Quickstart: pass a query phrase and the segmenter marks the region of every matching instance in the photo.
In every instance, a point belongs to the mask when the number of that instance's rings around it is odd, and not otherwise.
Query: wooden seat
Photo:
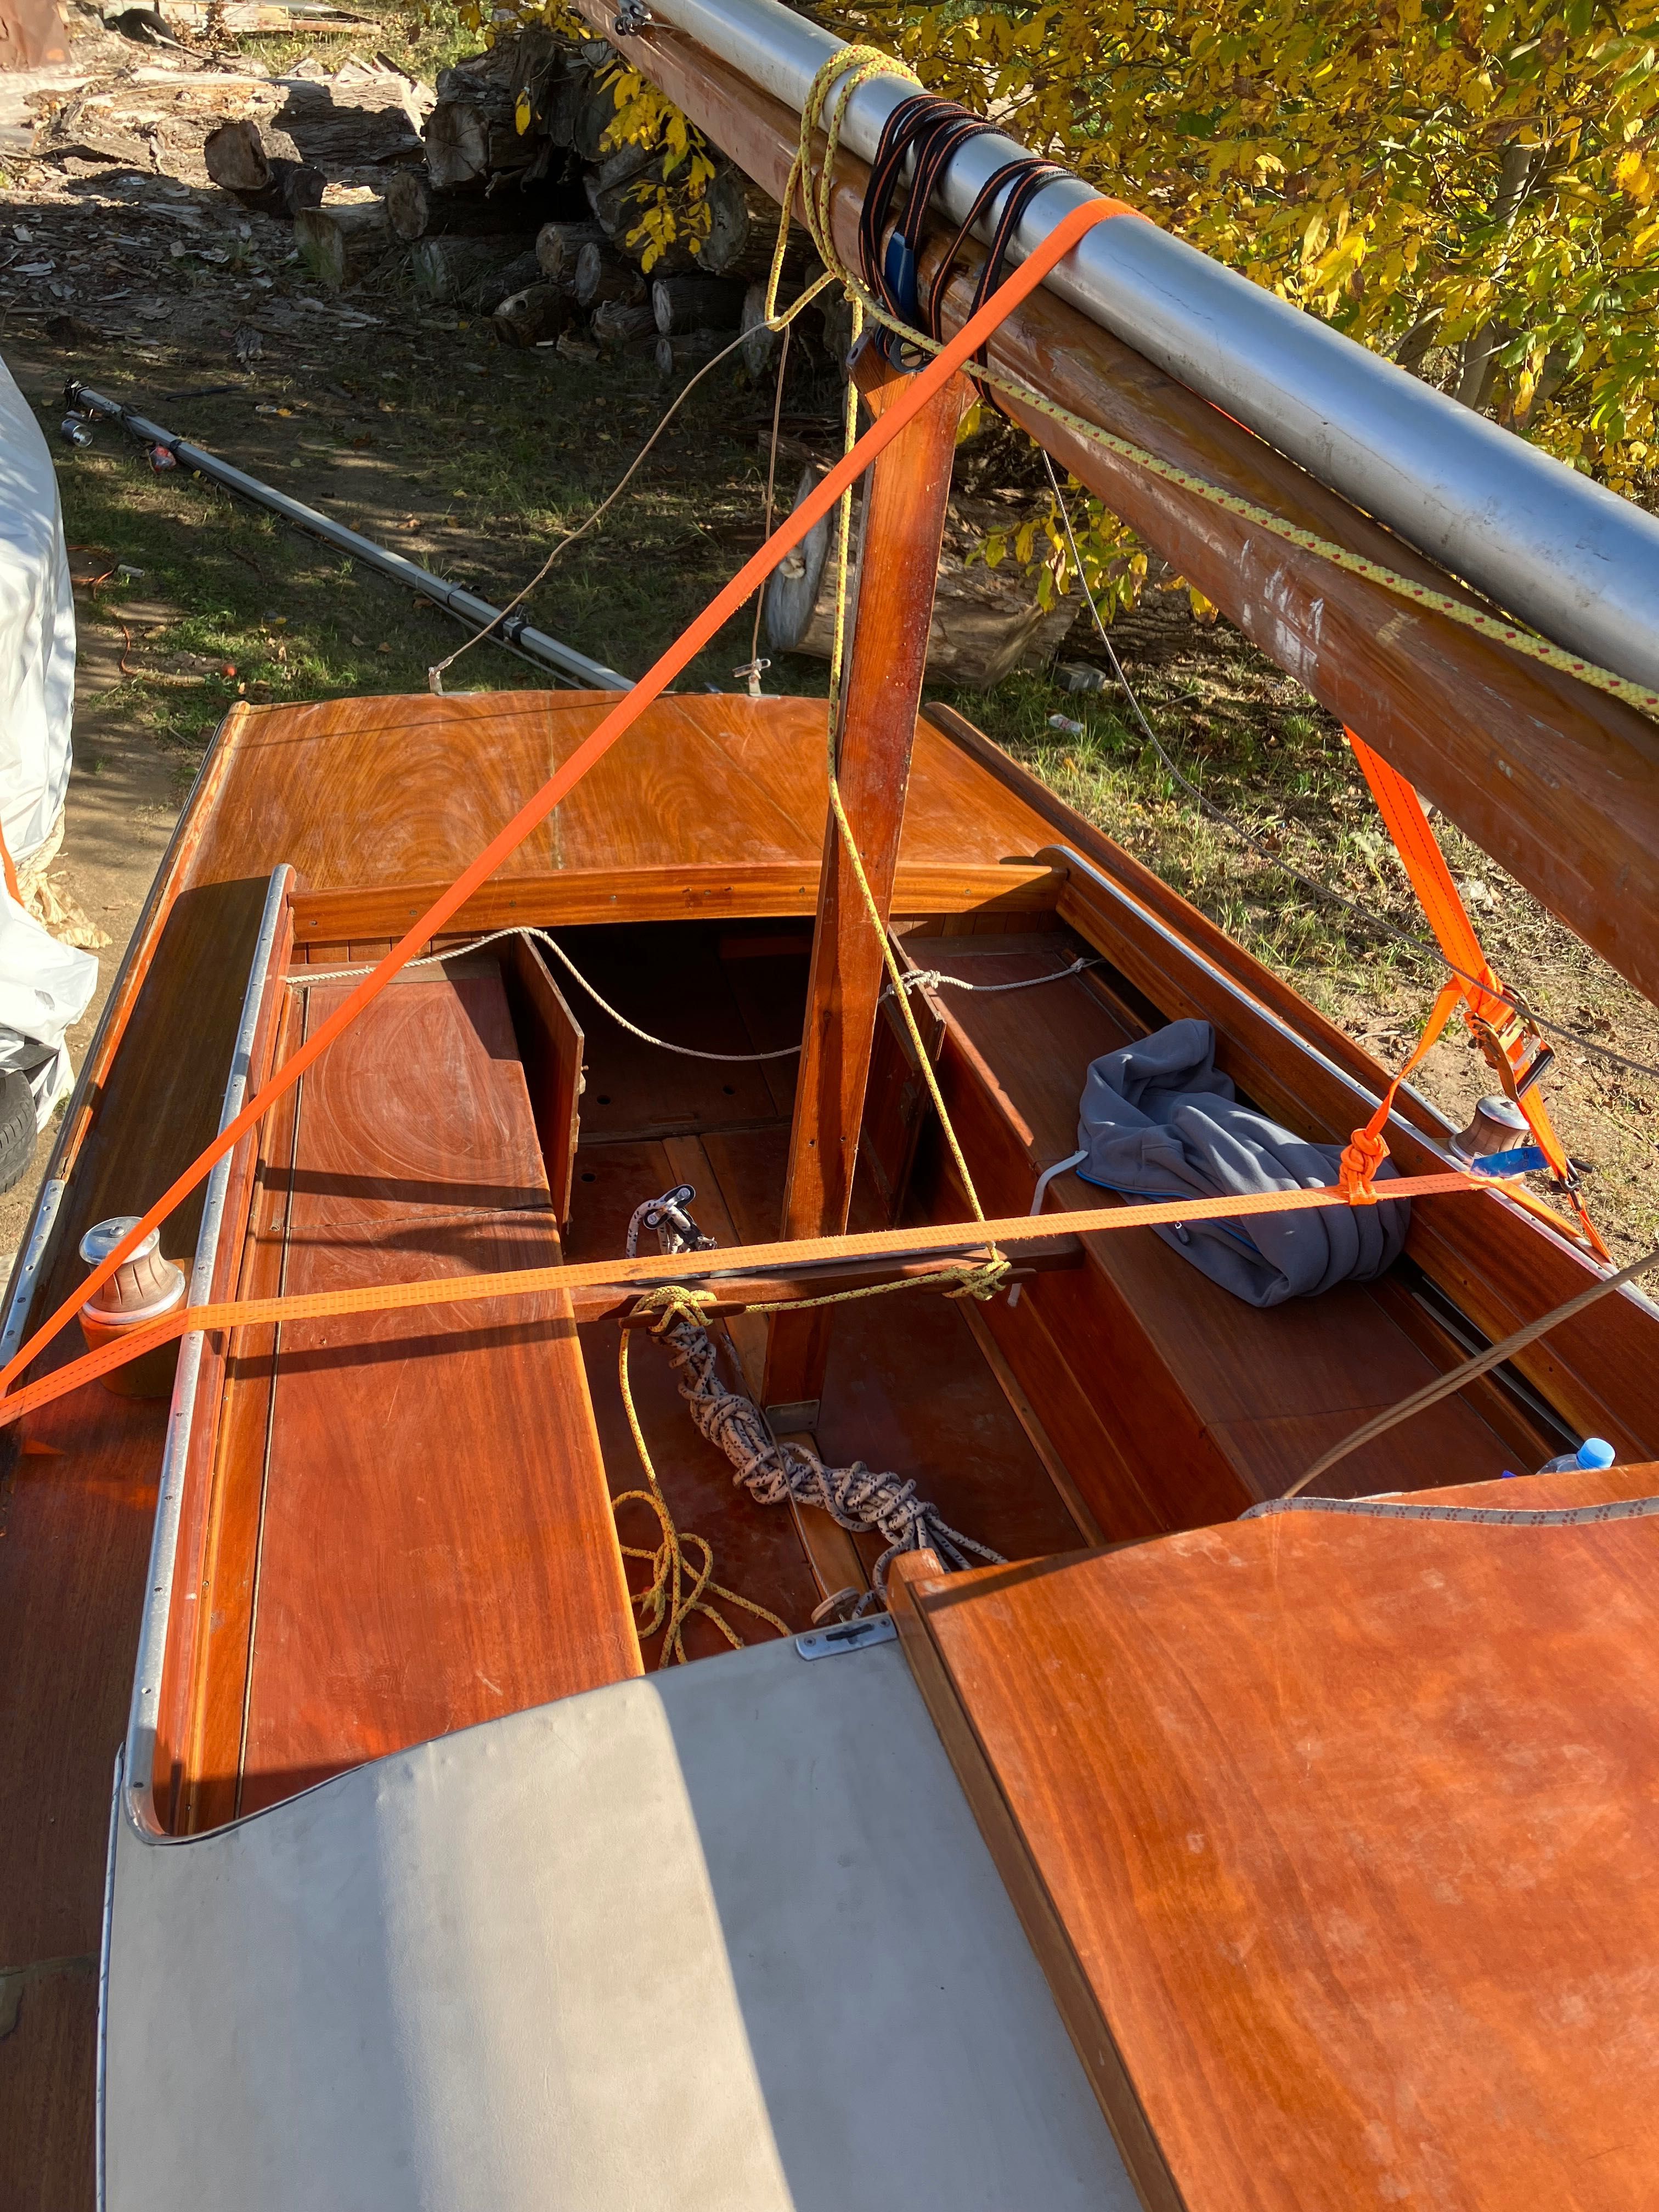
[[[599,1444],[568,1300],[544,1297],[287,1326],[272,1360],[269,1334],[237,1356],[227,1394],[218,1478],[226,1531],[213,1599],[220,1653],[210,1655],[199,1824],[274,1802],[349,1765],[402,1747],[639,1672],[640,1663]],[[382,1282],[556,1265],[562,1247],[500,969],[477,962],[453,975],[420,970],[398,981],[297,1086],[293,1108],[273,1129],[251,1231],[249,1290],[301,1294]],[[289,1044],[332,1012],[350,985],[323,982],[300,992]],[[242,1744],[234,1790],[223,1786],[233,1717]]]
[[[1034,1281],[1012,1312],[998,1301],[987,1317],[1073,1464],[1073,1474],[1109,1534],[1117,1537],[1231,1517],[1252,1501],[1279,1493],[1327,1447],[1438,1371],[1414,1334],[1395,1286],[1352,1285],[1261,1311],[1231,1297],[1152,1232],[1089,1237],[1089,1267]],[[1038,1172],[1075,1151],[1079,1103],[1088,1064],[1153,1026],[1128,999],[1091,972],[1030,990],[995,994],[941,989],[937,999],[946,1028],[941,1073],[945,1095],[987,1212],[1013,1214],[1029,1207]],[[1431,1422],[1401,1429],[1337,1469],[1350,1494],[1528,1469],[1536,1439],[1499,1433],[1469,1402],[1451,1400]],[[918,965],[983,985],[1051,975],[1089,948],[1061,935],[1004,944],[973,938],[909,939],[907,950]],[[1097,1207],[1107,1194],[1067,1173],[1049,1187],[1048,1211]]]

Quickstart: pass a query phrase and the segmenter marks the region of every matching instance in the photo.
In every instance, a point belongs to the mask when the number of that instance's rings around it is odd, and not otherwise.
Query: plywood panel
[[[1659,2158],[1659,2038],[1650,2026],[1659,1917],[1651,1878],[1659,1789],[1659,1691],[1649,1658],[1659,1626],[1659,1517],[1556,1529],[1393,1522],[1306,1513],[1176,1536],[1109,1555],[913,1585],[916,1615],[957,1714],[953,1754],[1059,1991],[1085,1988],[1099,2034],[1070,2021],[1109,2111],[1125,2092],[1098,2054],[1115,2048],[1183,2203],[1217,2212],[1342,2212],[1381,2204],[1512,2212],[1520,2205],[1629,2212],[1650,2205]],[[1659,1468],[1637,1467],[1504,1486],[1502,1504],[1528,1506],[1655,1492]],[[1491,1505],[1490,1487],[1449,1498]]]

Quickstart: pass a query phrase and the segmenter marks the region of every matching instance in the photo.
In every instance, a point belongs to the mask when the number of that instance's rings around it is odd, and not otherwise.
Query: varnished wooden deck
[[[574,748],[603,710],[598,699],[542,695],[347,701],[292,709],[238,709],[210,758],[71,1108],[52,1173],[71,1178],[33,1308],[40,1316],[70,1294],[83,1273],[75,1247],[90,1221],[144,1206],[213,1134],[266,884],[279,862],[297,869],[296,957],[306,965],[379,952]],[[88,1389],[33,1417],[0,1479],[0,1606],[9,1666],[0,1795],[0,2205],[54,2212],[90,2205],[95,1974],[112,1764],[125,1724],[167,1409]],[[1380,1089],[1382,1072],[1183,903],[973,737],[921,724],[918,732],[894,911],[964,939],[1059,918],[1108,955],[1116,991],[1147,1020],[1199,1012],[1228,1035],[1246,1086],[1282,1118],[1291,1101],[1310,1133],[1345,1133],[1349,1099],[1334,1070]],[[712,696],[660,702],[459,919],[464,926],[811,915],[817,891],[824,812],[823,705]],[[675,1128],[698,1133],[734,1229],[750,1238],[774,1226],[789,1085],[757,1067],[735,1078],[682,1062],[641,1075],[601,1189],[576,1179],[574,1239],[609,1240],[634,1181],[680,1164],[665,1141]],[[1447,1205],[1419,1208],[1413,1247],[1492,1334],[1582,1287],[1582,1264],[1490,1200],[1474,1230]],[[1617,1299],[1540,1348],[1529,1372],[1578,1425],[1659,1449],[1659,1368],[1650,1319]],[[931,1351],[853,1310],[845,1337],[865,1392],[856,1407],[843,1364],[826,1443],[871,1457],[927,1453],[929,1436],[907,1423],[905,1357],[952,1374],[967,1324],[927,1300]],[[1024,1389],[1053,1413],[1056,1439],[1092,1449],[1079,1374],[1051,1331],[1022,1352]],[[1002,1437],[982,1464],[1036,1467],[1042,1455],[997,1401],[957,1401],[963,1426],[933,1440],[971,1472],[975,1437]],[[955,1500],[963,1525],[1006,1511],[1006,1546],[1041,1551],[1071,1541],[1065,1511],[1026,1511],[992,1482]],[[487,1173],[493,1235],[549,1218],[532,1161],[509,1151]],[[1059,842],[1103,869],[1176,934],[1171,944],[1037,857]],[[1031,1160],[1065,1151],[1052,1098],[1012,1107]],[[625,1092],[595,1084],[583,1106],[583,1143],[599,1142]],[[317,1740],[270,1742],[270,1771],[318,1771]],[[645,970],[629,1006],[649,1016],[675,998],[673,975]],[[1108,1443],[1132,1534],[1148,1496]],[[193,1249],[199,1207],[192,1201],[163,1237],[170,1255]],[[1182,950],[1192,943],[1249,995],[1230,999]],[[320,1176],[361,1176],[347,1149],[304,1164]],[[1273,1031],[1265,1008],[1319,1046],[1322,1062]],[[1047,1035],[1032,1001],[1017,1043],[1030,1057]],[[409,1206],[410,1192],[357,1189],[352,1202]],[[600,1434],[614,1420],[593,1366]],[[63,1338],[42,1364],[58,1365],[79,1347]],[[433,1700],[408,1725],[444,1724]],[[791,1602],[812,1594],[789,1563]],[[1157,1500],[1150,1525],[1182,1508]],[[959,1371],[983,1379],[978,1353]]]

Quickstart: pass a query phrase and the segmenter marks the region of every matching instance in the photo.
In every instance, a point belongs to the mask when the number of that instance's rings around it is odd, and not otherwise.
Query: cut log
[[[440,99],[428,118],[423,131],[429,180],[440,190],[451,191],[483,185],[492,176],[529,167],[540,149],[533,135],[520,136],[516,128],[514,96],[509,88],[481,85],[465,98]]]
[[[657,331],[665,337],[696,330],[716,331],[736,331],[740,325],[746,289],[741,281],[700,275],[679,275],[659,277],[652,283],[651,296]]]
[[[538,208],[547,204],[539,191],[524,192],[513,186],[495,192],[442,192],[436,190],[414,169],[396,173],[386,186],[386,211],[394,233],[407,244],[423,237],[520,237],[531,234]]]
[[[560,286],[543,281],[526,287],[504,298],[491,317],[492,330],[500,343],[517,347],[528,347],[556,339],[563,327],[568,311],[568,296]]]
[[[927,651],[927,680],[989,689],[1022,663],[1038,663],[1050,657],[1078,616],[1077,601],[1060,599],[1046,614],[1038,603],[1033,581],[1011,562],[992,570],[947,543],[941,554]],[[778,566],[768,584],[764,605],[765,632],[771,649],[829,659],[833,642],[836,579],[831,559],[833,514],[824,517]],[[819,482],[820,471],[809,467],[800,480],[793,506],[798,507]],[[849,607],[856,604],[857,566],[852,563],[848,574]]]
[[[781,334],[769,327],[765,305],[769,281],[763,277],[750,284],[744,293],[738,325],[745,336],[741,359],[750,377],[758,383],[781,344]],[[778,305],[780,313],[792,303],[798,292],[794,285],[780,285]],[[795,336],[798,342],[799,334],[798,325]]]
[[[714,357],[729,340],[725,333],[699,331],[672,337],[659,335],[653,351],[658,373],[665,381],[689,374]]]
[[[423,239],[414,244],[410,255],[410,273],[416,290],[434,302],[463,306],[483,313],[492,313],[503,299],[541,278],[530,240],[519,237],[478,239]]]
[[[574,299],[580,307],[590,309],[613,300],[633,303],[647,300],[647,287],[639,270],[597,242],[591,241],[581,248],[577,259],[574,285]]]
[[[600,162],[610,150],[601,143],[618,112],[610,70],[603,69],[598,71],[591,70],[575,103],[569,142],[573,150],[586,164]]]
[[[301,210],[295,216],[295,242],[307,266],[325,289],[337,293],[356,283],[384,257],[394,240],[383,204],[379,199]]]
[[[239,194],[262,192],[271,182],[271,166],[258,124],[250,117],[226,122],[208,134],[202,149],[210,179],[222,188]]]
[[[605,344],[618,344],[650,336],[654,339],[654,318],[649,301],[612,298],[603,301],[594,311],[591,326],[594,337]]]
[[[544,225],[537,235],[536,251],[543,275],[549,280],[574,289],[578,259],[585,246],[599,246],[604,236],[597,223],[570,221],[553,221]]]
[[[326,183],[323,171],[301,161],[295,142],[284,132],[273,129],[264,133],[252,118],[241,118],[219,126],[204,143],[204,156],[211,180],[235,195],[244,205],[256,211],[289,217],[321,204]]]
[[[707,195],[710,226],[696,256],[700,268],[713,275],[750,279],[764,276],[770,269],[781,210],[771,198],[735,167],[726,166],[709,184]],[[805,246],[798,228],[793,231],[785,259],[785,275],[798,282],[805,264]]]

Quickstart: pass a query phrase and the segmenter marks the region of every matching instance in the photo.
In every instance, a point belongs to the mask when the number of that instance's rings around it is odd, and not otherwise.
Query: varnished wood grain
[[[568,1300],[552,1297],[432,1315],[385,1314],[283,1328],[270,1407],[240,1809],[250,1811],[363,1759],[636,1672],[639,1665],[601,1460]],[[289,1291],[557,1263],[560,1249],[499,974],[461,972],[388,990],[301,1085],[283,1272]],[[347,985],[320,983],[308,990],[307,1024],[324,1019]],[[339,1164],[356,1155],[368,1172],[345,1176]]]
[[[1220,2212],[1351,2212],[1355,2206],[1417,2204],[1482,2212],[1559,2204],[1583,2212],[1646,2212],[1659,2155],[1659,2052],[1648,1995],[1659,1927],[1650,1871],[1659,1762],[1659,1698],[1649,1656],[1658,1626],[1659,1518],[1548,1529],[1385,1522],[1304,1513],[1177,1536],[1101,1557],[908,1583],[907,1650],[1067,2015],[1087,1996],[1079,2049],[1109,2114],[1125,2084],[1091,2063],[1091,2023],[1110,2041],[1184,2203]],[[1505,1485],[1502,1503],[1522,1507],[1652,1494],[1659,1468],[1639,1466]],[[1493,1504],[1486,1489],[1446,1492],[1452,1502]]]
[[[1430,1361],[1362,1285],[1261,1311],[1236,1300],[1156,1237],[1091,1237],[1090,1268],[1032,1282],[1016,1311],[998,1310],[998,1338],[1019,1373],[1019,1337],[1037,1320],[1063,1345],[1138,1482],[1171,1520],[1224,1518],[1287,1486],[1281,1416],[1311,1417],[1335,1437],[1431,1376]],[[1011,1213],[1028,1204],[1038,1170],[1075,1149],[1077,1107],[1090,1060],[1137,1035],[1081,975],[1020,993],[940,992],[947,1036],[940,1079],[988,1212]],[[1501,1473],[1508,1449],[1469,1407],[1454,1401],[1429,1422],[1399,1430],[1344,1471],[1344,1486],[1371,1490]],[[1052,975],[1069,950],[1040,943],[1030,953],[975,955],[973,940],[910,940],[913,956],[970,981]],[[1109,1201],[1109,1196],[1066,1174],[1050,1187],[1047,1211],[1057,1213]],[[1091,1475],[1081,1469],[1073,1477],[1087,1494]]]
[[[468,934],[523,924],[559,928],[639,922],[784,917],[813,914],[818,889],[818,874],[805,863],[738,860],[722,864],[692,862],[641,866],[621,874],[609,866],[536,876],[502,872],[461,907],[450,927]],[[1061,880],[1051,869],[1015,864],[906,862],[898,870],[894,891],[895,910],[909,915],[975,915],[990,917],[1001,927],[1010,914],[1052,912]],[[436,881],[309,894],[298,900],[296,926],[302,939],[333,943],[353,933],[402,931],[438,897],[446,884]]]
[[[551,974],[541,948],[532,939],[518,938],[504,940],[501,947],[502,975],[522,1061],[543,1165],[560,1228],[568,1227],[583,1085],[584,1038],[581,1027]]]
[[[848,1218],[884,963],[884,937],[892,903],[957,425],[970,393],[965,380],[954,376],[875,462],[865,489],[859,586],[836,737],[837,786],[865,882],[861,890],[847,840],[833,819],[827,824],[781,1234],[795,1237],[841,1233]],[[816,1401],[821,1391],[835,1316],[829,1309],[772,1319],[764,1395],[768,1404]],[[854,372],[866,405],[878,417],[904,382],[877,348],[866,349]]]
[[[1060,842],[1092,862],[1127,898],[1101,900],[1083,881],[1068,882],[1061,903],[1065,917],[1146,994],[1165,1020],[1189,1012],[1217,1025],[1224,1059],[1264,1109],[1324,1139],[1346,1142],[1353,1125],[1353,1094],[1332,1071],[1340,1071],[1372,1097],[1380,1097],[1392,1073],[1119,845],[1075,813],[952,709],[932,703],[927,710],[973,762],[1054,827]],[[1577,1295],[1595,1279],[1591,1263],[1509,1206],[1484,1210],[1479,1221],[1431,1200],[1415,1209],[1408,1251],[1492,1340]],[[1632,1298],[1620,1296],[1529,1349],[1516,1364],[1581,1433],[1605,1433],[1630,1457],[1659,1452],[1659,1368],[1652,1316]],[[1449,1127],[1425,1101],[1402,1092],[1389,1140],[1403,1173],[1430,1170],[1436,1158],[1413,1133],[1419,1128],[1443,1140]],[[1191,961],[1135,914],[1137,908],[1202,957]],[[1205,969],[1217,968],[1240,989],[1219,989]],[[1293,1032],[1290,1037],[1254,1009],[1267,1011]]]
[[[445,886],[555,771],[602,718],[607,702],[586,694],[535,693],[337,700],[251,713],[198,866],[220,875],[253,871],[270,853],[292,862],[303,879],[295,937],[377,936],[407,927],[406,911],[381,920],[367,906],[351,910],[347,927],[307,932],[308,898],[379,887]],[[690,902],[675,902],[672,919],[696,913],[701,880],[711,911],[724,912],[751,869],[777,869],[775,898],[799,880],[813,910],[827,806],[824,703],[725,696],[661,699],[504,865],[468,921],[489,926],[536,916],[489,903],[556,876],[568,879],[574,896],[615,894],[618,902],[584,918],[638,920],[624,903],[640,872],[669,895],[677,877],[690,888]],[[908,812],[900,865],[951,872],[1028,858],[1042,832],[1037,817],[969,763],[959,748],[926,725],[916,734],[916,800]]]
[[[890,1571],[889,1602],[907,1659],[1025,1933],[1043,1967],[1060,2013],[1146,2212],[1187,2212],[1097,1996],[1077,1956],[1063,1920],[995,1774],[986,1760],[937,1646],[925,1608],[927,1595],[944,1583],[936,1553],[926,1550],[899,1556]]]

